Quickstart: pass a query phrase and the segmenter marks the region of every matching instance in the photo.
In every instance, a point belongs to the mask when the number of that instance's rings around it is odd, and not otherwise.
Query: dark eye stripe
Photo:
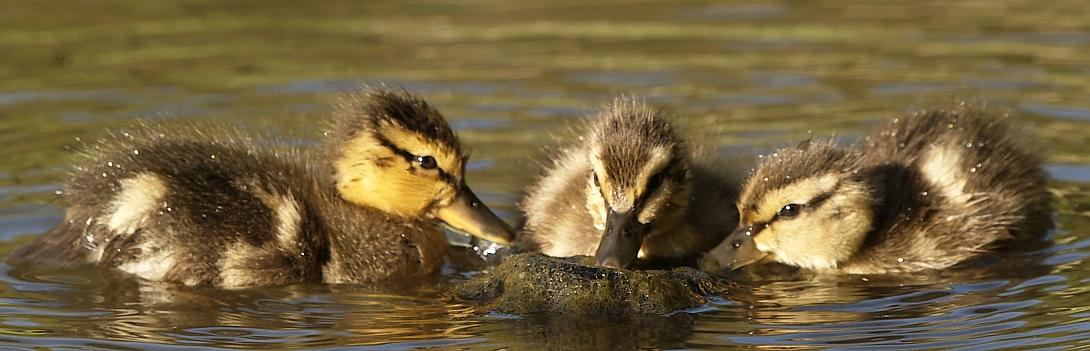
[[[793,215],[783,215],[783,209],[777,212],[768,223],[772,223],[782,219],[794,218],[803,212],[809,211],[820,206],[829,199],[830,199],[833,194],[834,190],[817,195],[808,202],[801,204],[790,204],[784,206],[797,206],[796,213]]]
[[[820,194],[812,199],[807,203],[805,207],[812,207],[816,208],[825,202],[830,199],[834,192],[830,191]]]
[[[381,135],[377,135],[376,138],[380,143],[384,147],[390,150],[407,161],[408,162],[413,162],[417,156],[399,147]]]
[[[417,160],[417,156],[399,147],[381,135],[376,135],[376,138],[382,146],[390,150],[407,161],[408,162],[413,163]],[[434,167],[438,172],[440,179],[452,187],[457,188],[457,182],[453,176],[440,167]]]
[[[667,165],[663,167],[657,172],[651,176],[645,186],[645,188],[640,197],[635,203],[640,204],[647,200],[647,199],[659,189],[666,179],[672,175],[668,173],[673,172],[676,165],[680,162],[680,158],[673,158]]]

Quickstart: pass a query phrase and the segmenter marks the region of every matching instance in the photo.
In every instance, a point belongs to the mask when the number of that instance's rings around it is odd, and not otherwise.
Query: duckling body
[[[740,227],[705,257],[709,266],[729,269],[760,261],[773,261],[819,271],[864,274],[907,272],[947,268],[993,250],[1039,238],[1051,225],[1047,178],[1040,159],[1020,146],[1006,121],[976,106],[960,106],[951,109],[913,112],[895,120],[846,149],[837,148],[831,141],[809,141],[777,151],[764,160],[745,184],[738,205],[742,218]]]
[[[619,99],[588,124],[580,143],[561,150],[555,157],[545,176],[532,186],[522,203],[526,223],[516,243],[519,247],[557,257],[580,255],[596,255],[600,265],[626,267],[638,256],[649,261],[663,260],[670,262],[696,255],[714,247],[737,222],[736,213],[719,211],[736,200],[736,187],[728,175],[700,151],[692,151],[677,135],[666,116],[636,100]],[[632,236],[637,239],[625,248],[601,246],[611,241],[611,231],[621,237]],[[608,259],[625,250],[616,261]],[[626,216],[627,224],[617,221]]]
[[[240,137],[220,139],[167,137],[178,132],[156,128],[112,138],[98,145],[66,184],[64,195],[69,205],[63,221],[36,241],[14,253],[12,261],[36,260],[64,264],[92,264],[120,269],[148,280],[233,287],[319,282],[338,283],[369,283],[416,278],[433,273],[443,261],[447,242],[432,220],[432,214],[462,201],[487,212],[461,182],[463,159],[456,140],[440,116],[420,99],[407,94],[380,90],[352,96],[341,107],[327,154],[307,155],[297,152],[275,153],[254,141]],[[350,185],[374,179],[380,168],[395,168],[421,176],[390,178],[391,182],[424,182],[416,185],[428,190],[428,184],[448,192],[425,204],[411,203],[380,208],[360,199],[395,203],[414,194],[362,192]],[[489,213],[474,213],[482,225],[471,230],[502,238],[503,224]],[[438,166],[426,170],[411,157],[393,158],[406,150],[429,155]],[[382,150],[353,145],[376,139],[386,139]],[[438,136],[419,131],[421,127],[438,128]],[[408,145],[413,138],[435,147]]]

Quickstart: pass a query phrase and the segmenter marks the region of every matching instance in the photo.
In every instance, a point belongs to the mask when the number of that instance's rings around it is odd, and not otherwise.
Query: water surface
[[[1090,265],[1090,153],[1090,11],[1079,1],[813,1],[791,2],[566,1],[536,4],[496,1],[458,2],[266,2],[208,1],[148,2],[128,0],[45,2],[0,1],[0,146],[0,256],[60,221],[63,207],[55,198],[74,147],[143,118],[182,124],[220,120],[269,137],[286,146],[308,147],[317,141],[329,100],[361,83],[389,82],[421,94],[443,111],[474,155],[468,179],[479,195],[506,220],[517,221],[516,200],[537,173],[554,135],[620,93],[634,93],[666,106],[690,135],[739,159],[738,168],[748,168],[756,155],[812,133],[849,139],[902,110],[960,96],[1011,112],[1032,134],[1052,173],[1058,228],[1049,234],[1052,245],[1019,249],[958,271],[891,277],[772,277],[744,282],[703,308],[659,318],[605,318],[474,316],[469,308],[440,299],[444,286],[472,274],[452,267],[435,280],[406,287],[304,286],[226,291],[152,284],[103,271],[61,271],[0,265],[0,345],[13,348],[182,349],[193,348],[356,348],[392,350],[439,347],[464,349],[685,348],[989,349],[994,348],[1059,349],[1090,348]]]

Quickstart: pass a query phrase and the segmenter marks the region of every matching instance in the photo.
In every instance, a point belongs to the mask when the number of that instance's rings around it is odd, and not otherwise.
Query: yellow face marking
[[[377,132],[365,131],[345,143],[341,157],[334,162],[337,188],[343,198],[357,204],[373,207],[392,214],[414,217],[423,216],[433,205],[449,203],[457,193],[462,174],[462,157],[454,150],[450,150],[415,133],[389,126]],[[418,156],[432,156],[438,164],[437,169],[425,169],[413,160],[407,160],[404,155],[396,152],[392,146]],[[447,179],[441,176],[440,169],[451,176]],[[387,144],[371,133],[376,133],[386,140]]]
[[[417,133],[403,129],[398,126],[387,123],[383,123],[379,129],[379,134],[394,145],[416,156],[432,156],[437,162],[439,170],[440,169],[457,179],[461,179],[463,158],[456,150],[450,150],[443,145],[432,141]]]
[[[827,175],[820,177],[804,179],[782,188],[770,192],[759,202],[755,212],[751,209],[740,209],[746,223],[766,222],[771,220],[783,207],[789,204],[806,204],[812,199],[824,193],[831,191],[836,187],[840,177],[836,175]],[[756,179],[752,181],[763,181]]]
[[[651,150],[649,158],[641,164],[639,172],[635,178],[636,182],[630,187],[622,189],[617,189],[614,181],[609,177],[604,163],[601,156],[595,150],[589,158],[594,172],[598,177],[602,193],[607,197],[606,201],[613,210],[620,212],[625,212],[633,209],[636,200],[643,196],[645,191],[652,191],[656,189],[646,189],[650,178],[662,171],[670,162],[670,151],[664,147],[657,147]]]
[[[602,157],[595,148],[589,158],[590,162],[592,166],[592,170],[599,181],[598,186],[601,191],[598,197],[606,197],[604,200],[607,208],[612,208],[619,211],[629,209],[625,205],[623,199],[614,199],[611,197],[615,194],[613,180],[608,176],[605,165],[602,161]]]
[[[873,222],[873,216],[869,192],[863,183],[846,181],[834,174],[800,181],[771,193],[760,203],[756,212],[742,213],[746,217],[745,226],[763,222],[768,227],[756,228],[753,240],[757,250],[771,255],[773,260],[787,264],[810,269],[833,269],[853,256],[862,244]],[[821,203],[807,209],[792,218],[773,221],[777,212],[787,204],[798,204],[807,205],[814,197],[831,192],[830,197]]]

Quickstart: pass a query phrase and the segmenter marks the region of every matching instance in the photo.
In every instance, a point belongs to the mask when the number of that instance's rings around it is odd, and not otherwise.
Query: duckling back
[[[389,217],[377,211],[341,205],[327,185],[312,176],[320,165],[306,161],[300,152],[275,153],[268,151],[269,145],[260,145],[241,137],[207,138],[203,132],[187,132],[153,127],[141,132],[119,135],[96,145],[65,185],[64,198],[69,205],[63,221],[36,241],[13,254],[12,261],[38,260],[63,265],[90,264],[117,268],[148,280],[177,282],[189,285],[251,286],[335,280],[368,281],[405,274],[406,267],[417,267],[421,261],[440,262],[445,243],[435,242],[435,229],[420,221],[397,221],[400,225],[384,225]],[[357,271],[357,276],[345,277],[331,263],[331,250],[343,249],[344,243],[333,242],[330,233],[368,228],[352,234],[370,245],[353,245],[351,253],[370,249],[368,261],[385,269]],[[381,227],[403,233],[401,241],[411,239],[429,251],[366,237]],[[179,133],[193,138],[167,137]]]
[[[187,132],[153,127],[139,133],[115,136],[94,147],[66,185],[65,198],[70,203],[63,222],[11,257],[13,261],[41,260],[64,264],[90,264],[113,267],[149,280],[232,287],[316,282],[343,283],[368,283],[415,278],[434,272],[441,265],[447,244],[432,218],[462,231],[505,243],[511,239],[510,229],[476,198],[464,181],[465,154],[443,117],[420,98],[404,92],[375,89],[345,96],[338,108],[326,151],[305,155],[295,151],[276,153],[270,147],[241,137],[214,137],[200,131]]]
[[[743,223],[701,262],[709,269],[723,268],[732,269],[756,262],[772,261],[819,271],[866,274],[905,272],[948,268],[1000,247],[1020,245],[1039,237],[1051,226],[1047,181],[1040,159],[1017,141],[1017,136],[1004,119],[978,107],[962,105],[952,109],[933,110],[906,114],[845,149],[830,140],[810,140],[778,150],[758,166],[745,184],[738,204]]]
[[[907,261],[913,252],[929,253],[916,259],[919,264],[939,268],[951,265],[1000,246],[1008,246],[1040,238],[1052,226],[1050,199],[1046,189],[1048,177],[1042,166],[1042,160],[1018,139],[1022,135],[1013,129],[1004,116],[998,116],[980,107],[962,104],[953,108],[910,112],[864,139],[857,147],[865,163],[876,165],[900,165],[886,172],[891,183],[883,200],[886,208],[878,226],[887,230],[879,230],[870,241],[887,243],[872,247],[872,256],[883,257],[899,252],[900,263]],[[898,245],[898,240],[910,240],[915,244]]]

